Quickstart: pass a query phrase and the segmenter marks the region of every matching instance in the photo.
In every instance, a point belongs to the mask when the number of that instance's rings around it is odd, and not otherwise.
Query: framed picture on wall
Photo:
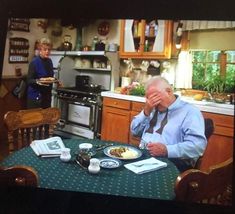
[[[10,38],[9,43],[9,63],[28,63],[29,47],[29,40],[24,38],[18,37],[13,37],[15,38]]]
[[[14,18],[10,18],[9,30],[20,31],[29,32],[30,19],[26,19]]]

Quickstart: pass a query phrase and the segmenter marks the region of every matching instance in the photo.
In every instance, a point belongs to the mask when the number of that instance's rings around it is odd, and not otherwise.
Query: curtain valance
[[[181,23],[183,24],[182,29],[184,31],[198,30],[215,29],[228,29],[235,28],[235,21],[204,21],[186,20],[182,20]]]

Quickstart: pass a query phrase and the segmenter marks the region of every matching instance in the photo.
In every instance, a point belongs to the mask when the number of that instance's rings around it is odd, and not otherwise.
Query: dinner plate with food
[[[142,152],[138,149],[134,147],[130,146],[120,145],[113,145],[115,146],[110,146],[105,148],[104,150],[104,154],[112,158],[115,158],[125,160],[129,160],[136,159],[142,156]]]
[[[42,77],[44,78],[40,78],[38,81],[39,83],[44,84],[51,84],[59,81],[55,78],[53,77]]]

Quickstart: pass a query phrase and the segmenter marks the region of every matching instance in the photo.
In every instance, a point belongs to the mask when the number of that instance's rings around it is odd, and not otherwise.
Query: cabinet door
[[[129,110],[126,110],[115,108],[104,106],[103,109],[102,120],[102,124],[101,139],[103,140],[116,141],[126,143],[128,143],[129,137],[129,133],[130,115]]]
[[[129,19],[125,20],[121,20],[121,27],[120,50],[120,57],[131,57],[135,56],[137,57],[142,55],[143,49],[143,41],[144,43],[143,33],[144,27],[143,29],[144,24],[144,20],[138,20]]]
[[[172,30],[173,26],[172,21],[162,20],[153,20],[149,21],[141,20],[133,20],[128,19],[128,20],[121,20],[121,25],[120,54],[120,58],[125,58],[129,57],[136,58],[144,58],[148,59],[155,58],[163,59],[170,58],[171,52],[172,34]]]
[[[143,54],[147,59],[147,57],[151,58],[155,57],[161,59],[170,58],[171,54],[172,33],[172,26],[173,26],[171,21],[163,20],[153,20],[155,21],[145,22],[145,23],[144,29],[145,27],[144,42],[144,50]]]

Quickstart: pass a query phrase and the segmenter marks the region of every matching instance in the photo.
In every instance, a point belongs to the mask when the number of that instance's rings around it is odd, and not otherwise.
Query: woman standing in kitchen
[[[27,108],[46,108],[51,107],[52,86],[55,81],[52,61],[49,57],[52,46],[51,42],[50,40],[46,38],[41,38],[38,45],[39,52],[38,56],[35,56],[29,65],[27,80],[28,87],[27,92]],[[60,82],[56,82],[58,86],[62,86]]]

